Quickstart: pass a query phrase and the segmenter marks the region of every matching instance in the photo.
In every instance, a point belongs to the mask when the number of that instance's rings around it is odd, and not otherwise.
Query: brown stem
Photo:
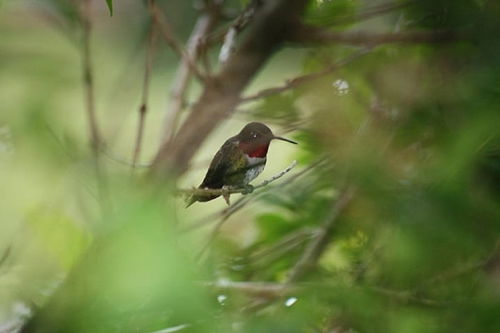
[[[318,79],[331,73],[346,65],[355,60],[361,56],[367,54],[371,49],[363,49],[336,63],[327,67],[322,70],[317,72],[304,75],[288,80],[280,86],[269,88],[264,89],[252,95],[247,96],[240,99],[240,103],[244,103],[253,101],[290,90],[295,88],[308,82]]]
[[[311,241],[295,265],[291,270],[287,279],[287,283],[295,282],[299,279],[315,266],[321,255],[327,246],[331,236],[331,231],[336,222],[341,214],[350,202],[353,196],[354,190],[353,186],[349,186],[343,190],[325,219],[316,236]]]
[[[246,188],[236,187],[234,188],[221,189],[199,188],[184,190],[180,190],[177,192],[199,196],[208,196],[239,193],[244,193],[249,190]],[[280,172],[270,178],[263,181],[257,185],[253,186],[254,191],[255,190],[266,186],[272,182],[280,178],[290,171],[296,166],[297,162],[293,161],[289,166]]]
[[[187,44],[187,57],[183,58],[180,66],[177,71],[171,91],[171,96],[170,101],[167,107],[167,111],[164,122],[164,129],[162,142],[166,142],[172,139],[178,126],[180,116],[184,103],[184,96],[190,80],[192,72],[188,59],[195,61],[197,60],[200,54],[201,47],[208,33],[212,30],[217,18],[217,14],[211,11],[202,15],[196,23]]]
[[[295,35],[292,39],[292,42],[321,44],[330,43],[339,43],[353,45],[357,45],[374,46],[382,44],[397,43],[415,44],[420,43],[438,43],[455,42],[461,40],[465,35],[456,31],[445,30],[427,31],[417,31],[393,33],[378,33],[356,32],[339,32],[313,26],[304,26],[297,30]]]
[[[256,195],[249,195],[243,196],[235,202],[229,207],[225,208],[218,212],[204,218],[188,226],[181,231],[187,232],[199,228],[207,224],[218,220],[219,219],[227,220],[231,216],[244,207],[249,203],[254,201],[258,198],[264,193],[267,193],[262,190]],[[310,165],[306,168],[294,174],[287,178],[287,181],[273,187],[269,187],[266,189],[273,189],[282,188],[290,184],[311,171],[322,165],[325,160],[326,159],[322,159]]]
[[[81,16],[83,27],[83,77],[85,93],[86,112],[87,114],[90,132],[91,144],[97,159],[102,142],[98,127],[95,109],[95,103],[93,79],[90,38],[92,28],[91,21],[91,0],[84,0]]]
[[[170,25],[161,11],[157,6],[154,0],[148,0],[148,8],[153,21],[156,25],[160,34],[165,41],[172,49],[178,56],[182,61],[186,63],[192,73],[202,82],[207,82],[207,79],[205,75],[201,73],[191,57],[187,54],[182,45],[177,39],[173,33]]]
[[[151,72],[153,60],[154,47],[155,33],[155,27],[152,23],[148,36],[147,41],[147,47],[145,61],[145,69],[144,73],[141,103],[138,113],[139,113],[139,117],[135,147],[133,152],[132,163],[131,167],[133,171],[136,168],[140,155],[144,133],[145,119],[147,113],[148,107],[148,101],[150,81]]]
[[[382,15],[393,12],[400,9],[404,8],[416,3],[418,1],[412,0],[408,1],[402,2],[391,2],[385,3],[368,8],[365,9],[353,15],[346,16],[342,16],[334,19],[330,22],[326,23],[328,25],[338,25],[354,23],[358,23],[362,21],[381,16]]]
[[[83,80],[86,109],[89,124],[91,144],[93,155],[93,161],[97,183],[98,200],[103,216],[109,213],[111,209],[111,204],[109,197],[103,166],[100,159],[100,154],[105,148],[98,126],[95,108],[95,102],[93,73],[90,40],[92,27],[91,20],[91,0],[84,0],[81,9],[80,17],[83,27],[83,48],[82,52],[83,72]]]

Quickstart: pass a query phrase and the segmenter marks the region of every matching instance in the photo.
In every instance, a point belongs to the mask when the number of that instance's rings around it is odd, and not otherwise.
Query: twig
[[[228,207],[221,212],[217,214],[220,218],[219,220],[213,229],[206,243],[202,248],[197,256],[197,260],[200,260],[203,255],[208,248],[216,237],[223,224],[234,214],[238,211],[244,207],[249,203],[256,200],[264,192],[260,192],[259,195],[251,196],[244,196],[231,206]],[[307,168],[289,178],[287,182],[280,184],[273,188],[277,188],[288,185],[300,177],[312,170],[316,167],[322,164],[326,160],[322,159]],[[212,221],[216,221],[213,219],[207,218],[185,229],[185,231],[189,231],[206,224]]]
[[[178,332],[186,328],[188,328],[192,325],[188,324],[183,324],[175,326],[174,326],[151,332],[149,333],[171,333]]]
[[[101,155],[118,164],[130,167],[132,167],[133,164],[129,160],[115,155],[104,145],[102,145],[101,148]],[[147,164],[145,163],[141,164],[136,162],[135,167],[136,168],[147,168],[151,167],[151,164]]]
[[[500,240],[498,240],[491,251],[486,257],[481,260],[477,261],[473,261],[452,269],[445,271],[426,280],[422,284],[423,286],[430,285],[435,285],[439,283],[443,283],[461,276],[472,272],[477,271],[486,267],[496,255],[499,255],[500,245]]]
[[[315,238],[314,237],[290,272],[287,279],[287,284],[298,280],[313,267],[314,267],[327,245],[330,239],[331,230],[340,215],[350,202],[353,196],[354,190],[353,186],[349,186],[344,190],[343,190],[324,221],[323,225],[320,228]]]
[[[82,56],[83,66],[83,76],[85,95],[86,111],[88,119],[90,130],[91,145],[93,154],[93,161],[97,183],[98,199],[103,215],[108,213],[111,207],[109,199],[103,165],[101,165],[100,154],[104,143],[101,137],[98,127],[95,109],[95,101],[91,53],[90,40],[92,26],[91,23],[91,0],[84,0],[82,9],[80,15],[83,27],[83,52]]]
[[[308,287],[308,285],[299,284],[301,285],[286,283],[244,281],[240,282],[225,280],[220,280],[215,282],[205,282],[203,285],[222,291],[236,291],[267,299],[265,303],[272,299],[280,298],[286,295],[299,292]],[[366,290],[390,297],[402,302],[410,302],[430,306],[442,306],[448,304],[448,302],[421,297],[410,291],[400,290],[393,290],[381,287],[346,286],[347,288],[362,289],[366,288]],[[328,284],[313,284],[316,288],[320,285],[321,289],[328,288]]]
[[[2,267],[4,263],[6,263],[11,253],[11,246],[8,246],[6,250],[4,252],[0,258],[0,268]]]
[[[278,94],[295,88],[310,81],[318,79],[331,73],[355,60],[360,57],[370,52],[371,48],[366,48],[354,53],[348,57],[339,61],[334,64],[329,66],[322,70],[317,72],[304,75],[291,79],[287,80],[283,85],[271,88],[264,89],[252,95],[247,96],[240,99],[240,103],[244,103],[249,102],[276,94]]]
[[[399,290],[393,290],[381,287],[370,287],[367,289],[377,293],[382,294],[400,301],[403,302],[410,302],[430,306],[443,306],[451,302],[441,301],[435,300],[420,296],[411,291]]]
[[[168,104],[164,122],[164,127],[162,141],[165,142],[170,141],[175,134],[178,125],[180,116],[184,103],[184,96],[191,77],[191,68],[189,60],[196,61],[200,54],[201,45],[209,32],[212,28],[216,21],[216,13],[210,12],[202,15],[196,23],[187,44],[187,56],[182,58],[182,61],[177,71],[171,91],[169,104]]]
[[[97,158],[101,144],[101,138],[97,122],[95,108],[95,102],[93,81],[92,66],[91,53],[90,38],[92,26],[91,25],[91,0],[84,0],[81,14],[81,18],[83,26],[83,73],[85,92],[86,111],[88,117],[90,132],[91,142],[94,153]]]
[[[356,32],[338,32],[312,26],[304,26],[300,29],[298,29],[296,34],[292,39],[293,42],[326,44],[324,43],[340,43],[354,45],[376,46],[381,44],[396,43],[416,44],[421,43],[434,43],[455,42],[461,39],[466,35],[457,31],[446,30],[428,31],[417,31],[393,33],[378,33]]]
[[[190,70],[200,81],[205,83],[207,81],[207,77],[202,73],[200,71],[191,57],[187,54],[182,45],[177,39],[174,35],[170,26],[170,25],[160,10],[156,5],[154,0],[148,0],[148,7],[151,16],[165,42],[169,45],[182,61],[186,63]]]
[[[230,206],[227,207],[216,213],[206,217],[202,219],[183,229],[184,232],[191,231],[195,229],[203,226],[209,223],[213,223],[218,218],[226,220],[249,203],[254,201],[266,192],[262,190],[256,194],[258,195],[247,195],[243,196]],[[321,159],[316,162],[310,165],[306,168],[301,171],[294,174],[288,177],[287,181],[280,184],[276,186],[270,187],[265,188],[275,190],[273,189],[281,188],[290,184],[296,180],[322,164],[325,162],[325,159]]]
[[[231,26],[228,31],[225,35],[223,44],[220,51],[219,57],[219,61],[220,63],[224,63],[229,59],[230,55],[234,52],[235,48],[234,43],[235,45],[236,37],[238,32],[237,29]]]
[[[289,251],[300,245],[309,239],[315,234],[315,229],[307,227],[293,232],[286,235],[282,238],[268,247],[257,251],[249,255],[249,260],[253,265],[259,262],[264,263],[270,262],[275,260],[281,256],[289,253]]]
[[[142,93],[141,104],[139,108],[139,119],[135,147],[133,152],[131,169],[133,170],[136,168],[140,155],[144,132],[145,120],[147,110],[149,91],[150,81],[150,77],[152,66],[153,60],[155,33],[155,27],[152,23],[149,30],[147,41],[147,47],[145,61],[145,69],[144,73]]]
[[[236,37],[238,33],[242,31],[248,24],[252,19],[258,6],[261,4],[259,0],[252,0],[249,4],[241,14],[236,18],[227,31],[224,36],[224,40],[219,55],[219,63],[225,63],[229,58],[235,50]]]
[[[216,237],[220,229],[224,223],[232,214],[227,214],[221,218],[212,231],[207,241],[198,254],[197,259],[200,260],[203,255],[208,248]],[[297,163],[295,159],[288,167],[279,173],[268,179],[264,181],[258,185],[253,188],[258,189],[268,185],[270,183],[280,178],[294,168]],[[239,188],[240,189],[233,189],[234,190],[238,190],[238,192],[229,192],[232,193],[243,193],[248,190],[244,188],[243,189]],[[203,190],[202,195],[210,195],[215,193],[207,194],[211,191],[207,189],[202,189]],[[227,190],[220,190],[222,195],[228,193]],[[241,205],[244,201],[240,201],[236,204]],[[201,195],[197,193],[196,193],[192,194]],[[232,189],[227,189],[231,191]]]
[[[416,3],[418,1],[412,0],[404,2],[391,2],[385,3],[368,8],[358,13],[352,15],[340,17],[335,19],[325,25],[339,25],[352,23],[356,23],[386,14],[397,10],[402,9]]]
[[[269,298],[280,297],[284,294],[294,292],[298,290],[298,286],[294,286],[281,283],[265,282],[254,282],[248,281],[240,282],[225,280],[219,280],[215,282],[203,283],[203,285],[214,288],[221,291],[238,291],[250,294],[256,296]]]
[[[248,192],[248,188],[234,187],[233,188],[221,189],[198,188],[192,189],[178,190],[179,194],[180,193],[190,194],[198,196],[208,196],[228,194],[241,193],[245,194]],[[277,174],[268,179],[264,180],[259,184],[253,187],[254,190],[261,188],[276,180],[280,178],[290,171],[296,166],[297,162],[295,159],[289,166]]]

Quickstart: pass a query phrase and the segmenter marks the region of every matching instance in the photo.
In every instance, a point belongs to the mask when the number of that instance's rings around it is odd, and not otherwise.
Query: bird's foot
[[[222,195],[224,199],[228,206],[230,205],[230,191],[229,193],[230,187],[228,186],[223,186],[222,189]]]
[[[253,192],[254,190],[254,186],[253,186],[249,184],[245,185],[244,185],[243,189],[242,194],[249,194]]]

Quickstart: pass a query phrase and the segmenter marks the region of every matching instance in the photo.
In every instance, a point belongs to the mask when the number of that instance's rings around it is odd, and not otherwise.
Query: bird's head
[[[267,149],[270,143],[270,141],[275,139],[285,141],[293,144],[297,144],[296,142],[279,136],[275,136],[272,132],[271,129],[264,124],[259,122],[251,122],[244,127],[237,136],[239,141],[240,148],[247,154],[252,157],[265,157],[267,153]]]

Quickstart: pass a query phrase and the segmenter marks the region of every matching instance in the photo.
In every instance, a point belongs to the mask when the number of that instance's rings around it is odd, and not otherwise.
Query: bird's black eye
[[[251,137],[256,138],[259,136],[258,133],[254,132],[251,132]]]

